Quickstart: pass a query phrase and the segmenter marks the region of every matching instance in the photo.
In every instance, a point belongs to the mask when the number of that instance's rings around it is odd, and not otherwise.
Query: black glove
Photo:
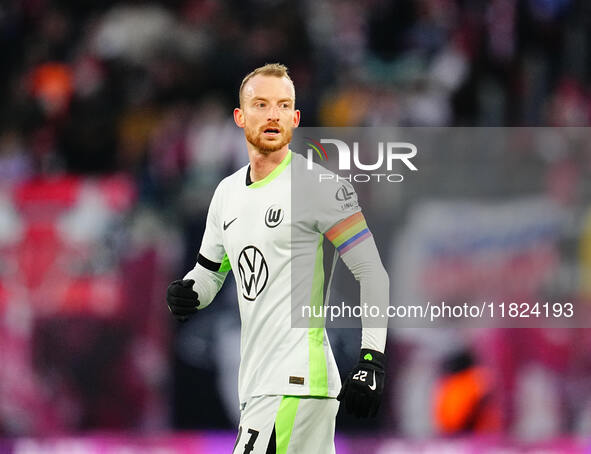
[[[197,312],[199,304],[198,295],[192,288],[195,281],[191,279],[189,280],[175,280],[168,286],[166,299],[169,309],[178,321],[186,321],[192,313]]]
[[[384,380],[385,374],[384,370],[385,360],[385,355],[377,351],[362,348],[359,363],[354,367],[345,380],[337,399],[343,402],[348,413],[353,413],[357,418],[362,417],[375,416],[380,404],[384,386]]]

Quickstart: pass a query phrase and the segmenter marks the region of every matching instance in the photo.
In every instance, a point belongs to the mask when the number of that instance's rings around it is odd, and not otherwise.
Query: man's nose
[[[269,109],[268,116],[268,120],[274,120],[278,121],[280,117],[279,114],[279,107],[277,106],[271,106]]]

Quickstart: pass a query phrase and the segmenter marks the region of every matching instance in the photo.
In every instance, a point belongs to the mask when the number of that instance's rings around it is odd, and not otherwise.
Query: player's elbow
[[[389,277],[384,267],[380,261],[368,261],[362,268],[359,273],[357,273],[356,277],[358,281],[364,281],[368,283],[372,286],[383,288],[389,288]]]
[[[390,282],[389,276],[386,270],[382,264],[380,264],[376,273],[380,282],[387,288],[389,288]]]
[[[383,265],[380,263],[376,265],[372,271],[373,281],[375,285],[387,291],[389,288],[389,276]]]

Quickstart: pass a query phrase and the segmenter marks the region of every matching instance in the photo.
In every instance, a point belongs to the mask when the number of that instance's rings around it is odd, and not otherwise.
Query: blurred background
[[[535,147],[522,140],[500,151],[472,149],[444,155],[431,152],[420,156],[421,176],[399,185],[386,206],[378,194],[361,194],[396,295],[396,263],[413,255],[399,246],[401,238],[424,244],[416,226],[457,223],[440,213],[469,200],[477,218],[498,220],[493,231],[501,235],[522,212],[532,223],[558,215],[557,227],[540,242],[489,253],[493,268],[483,267],[482,256],[467,258],[458,277],[439,284],[432,278],[448,270],[444,261],[435,266],[427,260],[412,279],[459,299],[480,296],[479,289],[510,284],[512,297],[563,297],[582,305],[591,303],[591,135],[586,128],[591,122],[591,4],[584,0],[416,0],[320,1],[242,0],[100,1],[4,0],[0,5],[0,405],[0,453],[231,452],[239,416],[236,385],[239,356],[239,324],[233,277],[228,279],[215,305],[186,324],[177,324],[168,313],[164,298],[166,286],[194,266],[211,196],[218,180],[247,163],[243,135],[230,118],[241,80],[251,69],[271,61],[286,64],[294,81],[303,126],[576,127],[565,135],[554,133]],[[589,329],[477,329],[391,329],[389,337],[389,385],[379,418],[363,423],[339,414],[337,453],[458,452],[481,452],[498,447],[514,453],[542,446],[548,452],[588,452],[591,447],[591,333]],[[353,329],[330,333],[342,373],[356,361],[360,334]]]

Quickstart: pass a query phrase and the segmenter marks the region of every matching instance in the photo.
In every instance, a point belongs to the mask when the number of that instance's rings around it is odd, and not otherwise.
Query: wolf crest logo
[[[266,226],[270,228],[274,228],[278,226],[282,222],[284,215],[284,210],[278,205],[274,204],[266,210],[265,218],[265,222]]]

